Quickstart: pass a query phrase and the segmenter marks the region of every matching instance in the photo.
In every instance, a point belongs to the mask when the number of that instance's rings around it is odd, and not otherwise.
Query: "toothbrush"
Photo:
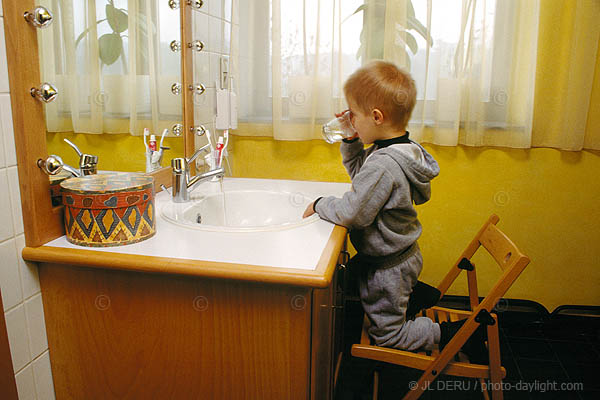
[[[171,149],[168,147],[164,147],[163,144],[164,138],[167,133],[168,133],[168,129],[164,129],[161,138],[159,146],[159,150],[155,152],[153,152],[152,157],[152,162],[153,164],[157,164],[155,168],[160,168],[160,163],[162,159],[164,149],[165,150]]]
[[[168,129],[164,129],[161,136],[159,147],[160,148],[162,149],[163,147],[163,141],[165,136],[168,132]]]
[[[144,128],[144,132],[143,137],[145,149],[147,151],[149,150],[147,142],[147,137],[149,134],[149,130],[148,128]]]
[[[150,133],[148,128],[144,128],[144,137],[143,137],[145,149],[146,167],[146,172],[151,172],[152,170],[152,157],[153,153],[150,148],[147,142],[147,137]]]
[[[223,139],[223,137],[219,136],[215,152],[216,166],[218,169],[221,165],[222,159],[224,146]]]
[[[227,148],[229,139],[229,130],[228,129],[224,130],[224,144],[222,143],[221,136],[219,139],[221,140],[222,146],[220,150],[217,144],[217,148],[219,151],[219,155],[218,166],[220,167],[222,164],[222,160],[224,156],[225,149]]]

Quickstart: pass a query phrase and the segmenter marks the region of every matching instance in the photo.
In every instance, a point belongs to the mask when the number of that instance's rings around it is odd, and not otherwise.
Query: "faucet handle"
[[[190,158],[186,160],[188,165],[192,163],[203,151],[210,151],[211,145],[209,144],[207,144],[196,151]]]

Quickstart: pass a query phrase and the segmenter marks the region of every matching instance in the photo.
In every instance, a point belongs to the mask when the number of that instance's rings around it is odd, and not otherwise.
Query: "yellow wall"
[[[48,154],[55,154],[60,156],[64,162],[76,168],[79,163],[79,158],[74,150],[62,140],[66,138],[77,145],[82,152],[99,156],[98,169],[103,170],[109,170],[139,172],[145,172],[145,150],[142,136],[133,136],[129,134],[100,134],[48,133],[47,140]],[[171,148],[164,151],[162,166],[169,166],[171,158],[183,156],[183,138],[166,137],[162,145]]]

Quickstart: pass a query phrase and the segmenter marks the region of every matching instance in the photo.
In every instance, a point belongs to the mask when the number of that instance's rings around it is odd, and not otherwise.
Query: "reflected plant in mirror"
[[[52,25],[38,33],[40,63],[42,79],[53,83],[61,93],[54,102],[46,105],[47,147],[48,153],[60,156],[66,164],[78,165],[77,155],[63,140],[68,139],[84,152],[98,156],[98,170],[108,170],[146,172],[146,147],[142,136],[145,129],[159,137],[168,129],[164,139],[165,153],[161,166],[168,166],[170,159],[184,155],[183,137],[174,135],[170,128],[182,122],[182,97],[172,95],[170,88],[173,82],[181,82],[181,53],[172,53],[170,43],[174,40],[180,41],[180,11],[169,8],[168,2],[157,0],[41,0],[40,4],[52,10],[55,19]]]
[[[101,19],[96,21],[96,25],[106,22],[112,30],[112,32],[104,34],[98,38],[99,52],[99,56],[102,64],[110,65],[117,61],[122,54],[124,46],[123,39],[127,37],[128,23],[128,9],[116,8],[113,0],[106,0],[107,2],[105,9],[106,18]],[[90,34],[91,27],[85,30],[77,39],[75,45],[77,46],[85,36]],[[140,32],[147,36],[147,32],[142,23]]]

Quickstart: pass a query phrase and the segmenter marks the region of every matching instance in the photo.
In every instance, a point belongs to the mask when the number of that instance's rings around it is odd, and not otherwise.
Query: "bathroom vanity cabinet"
[[[57,399],[105,398],[220,399],[331,399],[339,332],[335,331],[339,315],[337,272],[333,270],[328,284],[323,288],[282,284],[138,272],[47,263],[41,263],[39,271],[55,389]]]

